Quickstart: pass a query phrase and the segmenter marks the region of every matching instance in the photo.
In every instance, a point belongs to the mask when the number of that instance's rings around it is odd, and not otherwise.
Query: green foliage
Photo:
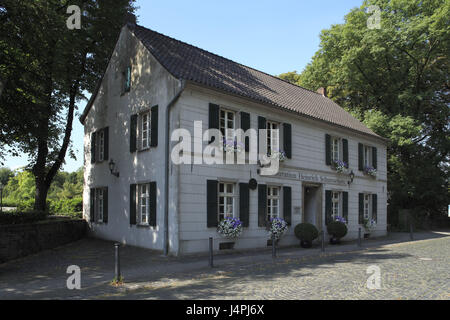
[[[300,240],[308,241],[312,241],[317,238],[319,234],[317,228],[313,225],[309,223],[301,223],[295,226],[294,230],[295,236]]]
[[[328,96],[363,122],[376,133],[389,139],[387,161],[388,166],[389,218],[401,208],[418,210],[434,217],[445,214],[450,198],[449,186],[450,124],[449,58],[450,46],[450,0],[367,0],[360,8],[356,8],[346,15],[345,23],[333,25],[328,29],[322,30],[320,48],[298,78],[294,73],[284,74],[285,78],[314,91],[321,87],[327,87]],[[369,29],[366,24],[370,15],[366,10],[372,4],[381,8],[381,29]]]
[[[8,182],[9,179],[14,176],[14,175],[13,171],[8,168],[0,168],[0,184],[4,185],[5,187]]]
[[[339,221],[330,221],[327,226],[327,230],[328,234],[338,239],[342,238],[346,235],[348,230],[346,224],[343,223]]]
[[[0,213],[0,225],[19,224],[30,223],[39,221],[44,220],[48,217],[46,212],[38,211],[28,211],[24,212],[20,211],[7,211],[9,212],[4,212]]]

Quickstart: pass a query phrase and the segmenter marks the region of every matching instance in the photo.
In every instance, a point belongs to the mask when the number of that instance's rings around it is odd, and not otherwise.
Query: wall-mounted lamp
[[[115,169],[116,164],[114,162],[112,158],[109,163],[109,167],[110,171],[111,174],[117,177],[119,177],[119,173],[118,171],[114,171]]]
[[[348,185],[349,185],[353,182],[355,175],[352,169],[351,172],[350,171],[349,176],[350,180],[348,181]]]

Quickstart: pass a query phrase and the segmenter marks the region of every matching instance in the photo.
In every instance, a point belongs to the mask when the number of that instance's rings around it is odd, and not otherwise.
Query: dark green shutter
[[[265,152],[261,152],[264,150],[260,150],[259,132],[259,130],[263,129],[267,129],[267,125],[266,118],[261,116],[258,116],[258,134],[257,132],[258,138],[257,136],[258,144],[258,148],[257,152],[262,154],[267,153],[267,147],[266,145],[266,150]]]
[[[109,158],[109,127],[105,127],[107,128],[104,128],[104,160],[108,160]]]
[[[258,185],[258,227],[265,227],[267,224],[267,186],[265,185]]]
[[[364,152],[363,145],[362,143],[358,143],[358,169],[359,171],[363,171],[364,167]]]
[[[218,105],[211,103],[209,105],[209,129],[219,129],[219,125],[220,121],[219,119],[220,115],[220,109],[219,105]],[[209,144],[210,143],[214,142],[214,137],[212,137],[211,136]]]
[[[378,148],[374,147],[372,149],[372,164],[373,168],[377,169],[377,149]]]
[[[150,146],[152,147],[156,147],[158,144],[158,105],[151,107],[151,126]]]
[[[105,187],[103,190],[103,221],[104,223],[108,223],[108,187]]]
[[[363,193],[359,193],[359,215],[358,222],[359,224],[363,224],[364,222],[364,195]]]
[[[150,206],[149,211],[150,209],[150,215],[149,222],[150,226],[156,227],[157,223],[157,187],[156,182],[151,182],[149,185],[149,196]]]
[[[347,222],[348,223],[348,192],[344,192],[342,193],[343,203],[343,217]]]
[[[137,195],[136,193],[137,189],[137,185],[135,184],[131,184],[130,187],[130,225],[135,225],[136,223],[136,213],[137,205],[136,201]]]
[[[372,194],[372,219],[374,219],[377,223],[377,194]]]
[[[93,222],[95,221],[95,190],[96,189],[92,188],[90,190],[90,221]]]
[[[283,213],[284,219],[290,227],[292,219],[292,191],[291,187],[287,186],[283,187]]]
[[[331,165],[331,137],[329,134],[325,134],[325,155],[326,165]]]
[[[137,148],[137,128],[138,115],[136,114],[131,116],[130,125],[130,152],[132,153],[136,152]]]
[[[216,180],[207,180],[207,227],[209,228],[218,226],[218,181]]]
[[[284,130],[283,133],[283,143],[284,151],[286,155],[287,158],[290,159],[292,158],[292,128],[291,124],[285,123],[283,125]]]
[[[239,183],[239,215],[244,227],[249,227],[249,185],[246,183]]]
[[[95,163],[96,159],[96,153],[95,155],[96,145],[96,134],[97,133],[93,132],[91,134],[91,163]]]
[[[332,218],[332,191],[328,190],[326,190],[325,193],[325,224],[327,225],[331,222]]]
[[[250,130],[250,114],[245,112],[241,112],[241,128],[244,132],[245,133],[249,128]],[[245,151],[248,152],[249,152],[249,137],[245,137]]]
[[[342,139],[343,149],[343,161],[346,163],[347,167],[348,169],[349,167],[349,157],[348,144],[348,140],[346,139]]]

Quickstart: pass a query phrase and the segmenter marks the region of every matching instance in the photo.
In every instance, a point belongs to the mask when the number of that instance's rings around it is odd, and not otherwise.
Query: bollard
[[[276,257],[276,245],[275,236],[276,235],[272,234],[272,258],[275,259]]]
[[[325,234],[323,229],[321,232],[321,251],[324,252],[325,250]]]
[[[212,269],[213,267],[213,239],[211,236],[209,239],[209,265]]]
[[[413,225],[410,221],[410,240],[414,240],[413,233]]]
[[[361,247],[362,243],[361,242],[361,227],[359,227],[358,232],[358,241],[357,243],[358,247]]]
[[[116,281],[120,281],[121,276],[120,269],[120,260],[119,253],[120,243],[116,243],[114,244],[115,248],[115,277]]]

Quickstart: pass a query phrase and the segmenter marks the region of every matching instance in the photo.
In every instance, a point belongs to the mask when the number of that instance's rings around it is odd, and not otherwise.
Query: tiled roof
[[[207,51],[172,38],[135,24],[128,24],[128,27],[165,69],[178,79],[182,79],[265,103],[283,109],[289,110],[305,116],[320,120],[376,137],[380,137],[330,99],[319,94],[288,82],[276,77],[243,65]]]

